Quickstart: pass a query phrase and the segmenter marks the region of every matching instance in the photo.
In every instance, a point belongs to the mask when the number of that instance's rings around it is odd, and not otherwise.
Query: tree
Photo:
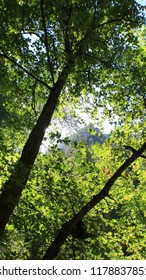
[[[59,229],[88,203],[94,195],[98,198],[98,194],[106,183],[122,164],[128,155],[124,147],[120,152],[119,147],[119,141],[115,142],[115,147],[111,149],[111,144],[114,139],[110,138],[102,145],[97,143],[90,147],[86,155],[86,144],[78,143],[77,151],[72,146],[69,157],[69,149],[66,155],[54,145],[46,156],[40,154],[31,173],[26,189],[24,190],[20,201],[11,218],[4,237],[1,241],[1,259],[39,259],[43,257],[48,246],[53,240],[60,233]],[[117,259],[129,258],[128,252],[132,252],[130,256],[134,259],[138,259],[145,258],[145,220],[144,216],[145,202],[145,167],[138,165],[143,163],[144,158],[138,158],[136,164],[131,165],[133,170],[126,169],[122,174],[112,188],[110,188],[109,195],[103,199],[87,213],[83,220],[87,229],[82,237],[73,233],[69,235],[66,241],[60,249],[57,256],[54,255],[57,243],[53,241],[53,256],[51,253],[49,258],[66,259],[90,259],[94,258],[103,259]],[[127,246],[127,253],[122,253],[122,246]],[[68,223],[65,232],[67,233],[72,224]],[[136,180],[139,180],[138,184],[135,185]],[[77,221],[77,214],[74,221]],[[65,241],[65,235],[63,235],[64,241]]]
[[[137,27],[142,24],[143,20],[141,12],[141,7],[133,1],[119,1],[115,3],[111,1],[69,1],[67,4],[66,1],[38,1],[34,0],[31,4],[14,0],[13,4],[8,1],[1,3],[1,25],[3,28],[1,31],[1,48],[0,52],[2,69],[6,73],[1,91],[6,99],[5,105],[6,111],[9,109],[10,100],[12,99],[12,107],[9,112],[13,114],[14,120],[20,121],[20,130],[25,141],[27,129],[32,129],[27,140],[24,144],[23,148],[15,143],[15,147],[13,147],[13,153],[18,150],[16,158],[12,163],[9,178],[4,182],[1,190],[0,205],[0,228],[2,233],[22,194],[39,151],[40,146],[47,128],[51,120],[54,113],[60,112],[64,104],[71,103],[80,104],[82,98],[88,103],[91,96],[89,93],[92,89],[93,102],[89,109],[93,117],[98,106],[102,106],[106,109],[109,104],[111,106],[106,113],[111,114],[111,108],[114,114],[121,108],[119,115],[122,121],[123,114],[122,101],[125,107],[127,116],[129,116],[131,103],[137,97],[143,98],[143,91],[136,93],[138,80],[133,85],[133,94],[130,95],[130,105],[129,102],[129,96],[131,77],[137,70],[138,63],[136,58],[139,51],[136,46],[136,37],[132,28]],[[21,107],[15,108],[15,103]],[[80,221],[75,218],[76,224]],[[137,105],[138,112],[141,107]],[[9,117],[9,125],[11,122],[11,117]],[[115,101],[118,109],[116,112]],[[120,78],[116,77],[120,72]],[[140,78],[144,73],[141,71]],[[122,94],[126,88],[125,95]],[[18,158],[21,149],[21,156]],[[17,128],[13,129],[13,131],[17,131]],[[132,61],[128,58],[133,57]]]

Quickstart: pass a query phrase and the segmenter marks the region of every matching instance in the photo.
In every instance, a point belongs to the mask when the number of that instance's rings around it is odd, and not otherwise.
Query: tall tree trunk
[[[3,186],[1,190],[0,201],[0,233],[1,235],[10,217],[20,198],[22,192],[26,184],[28,177],[33,166],[35,160],[39,151],[40,146],[44,136],[46,129],[50,123],[52,116],[57,105],[58,100],[61,92],[72,69],[74,64],[74,58],[71,56],[59,77],[57,81],[51,90],[47,101],[40,115],[36,124],[32,130],[26,143],[24,146],[21,156],[16,165],[9,179]]]
[[[51,260],[55,259],[60,251],[61,247],[65,242],[67,238],[72,232],[74,228],[85,215],[96,205],[103,199],[108,195],[111,188],[115,182],[121,175],[123,171],[127,168],[139,157],[144,157],[141,155],[146,149],[146,141],[141,147],[139,150],[134,150],[132,156],[127,159],[117,170],[113,175],[107,182],[103,188],[98,194],[94,195],[92,199],[84,206],[82,208],[69,222],[64,223],[58,234],[52,243],[47,250],[43,257],[43,260]]]

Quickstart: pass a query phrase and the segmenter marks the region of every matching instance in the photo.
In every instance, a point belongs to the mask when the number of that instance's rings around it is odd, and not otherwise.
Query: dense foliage
[[[146,30],[144,24],[143,7],[133,0],[103,1],[63,0],[59,1],[45,0],[22,1],[16,0],[0,0],[0,74],[1,78],[0,89],[0,168],[1,172],[0,181],[1,188],[0,197],[0,259],[47,259],[51,258],[64,259],[146,259],[146,253],[146,222],[145,157],[144,152],[146,148],[145,137],[145,121],[146,105],[145,86]],[[102,122],[107,118],[114,127],[110,135],[103,135],[102,128]],[[86,125],[81,113],[85,113],[94,125],[87,126],[87,131],[80,128]],[[64,138],[62,131],[66,132],[68,137]],[[44,153],[43,146],[47,146]]]

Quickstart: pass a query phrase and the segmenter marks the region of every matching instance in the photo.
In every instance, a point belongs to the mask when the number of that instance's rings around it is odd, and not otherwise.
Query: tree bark
[[[134,162],[137,158],[141,156],[141,155],[146,149],[146,141],[141,147],[139,150],[135,150],[132,155],[132,156],[127,159],[118,169],[113,175],[107,182],[102,190],[91,199],[72,219],[68,222],[64,223],[58,234],[46,252],[43,258],[43,260],[51,260],[56,258],[60,250],[66,239],[72,232],[74,228],[81,219],[97,204],[108,195],[111,188],[115,182],[121,175],[124,170]]]
[[[47,101],[40,115],[36,124],[32,130],[24,147],[21,156],[16,165],[11,175],[8,180],[3,186],[1,190],[0,199],[0,235],[4,230],[6,225],[10,217],[20,198],[22,192],[26,184],[27,180],[36,158],[47,127],[50,123],[52,116],[57,105],[58,100],[62,90],[71,71],[74,65],[74,57],[71,55],[68,61],[54,86],[51,88],[49,96]]]

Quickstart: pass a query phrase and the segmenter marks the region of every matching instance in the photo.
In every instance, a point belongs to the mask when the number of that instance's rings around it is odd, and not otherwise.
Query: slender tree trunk
[[[74,64],[74,58],[71,56],[59,77],[57,81],[51,90],[49,97],[36,124],[32,130],[26,143],[24,146],[21,156],[16,165],[9,179],[3,186],[1,190],[0,201],[0,233],[1,235],[10,217],[20,198],[22,192],[26,184],[28,177],[33,166],[35,160],[39,151],[40,146],[44,136],[46,129],[50,123],[52,116],[57,105],[58,100],[61,92],[72,69]]]
[[[127,159],[118,169],[113,175],[107,182],[101,191],[97,194],[83,207],[82,208],[69,222],[64,223],[58,234],[55,239],[49,247],[45,254],[43,258],[43,260],[52,260],[56,258],[62,246],[66,240],[66,239],[72,232],[74,228],[81,219],[96,205],[103,199],[108,195],[111,188],[115,182],[121,175],[124,170],[134,162],[137,158],[141,156],[141,155],[146,149],[146,141],[141,147],[139,150],[133,152],[132,156]]]

